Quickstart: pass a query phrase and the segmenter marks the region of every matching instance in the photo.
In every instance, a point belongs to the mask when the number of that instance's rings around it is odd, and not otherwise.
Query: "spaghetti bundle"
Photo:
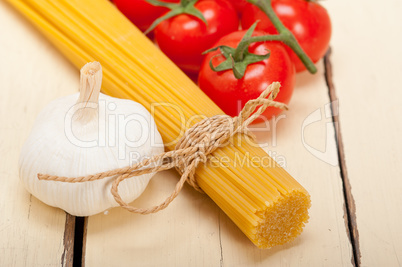
[[[41,0],[7,0],[34,25],[78,68],[91,61],[97,60],[102,64],[104,73],[102,92],[112,96],[135,100],[150,110],[154,117],[167,149],[172,150],[187,128],[204,118],[224,113],[140,31],[134,26],[107,0],[57,0],[53,1]],[[258,248],[268,248],[291,241],[300,234],[308,218],[308,209],[310,205],[310,197],[305,189],[259,147],[242,134],[236,134],[228,145],[214,151],[207,163],[199,166],[196,171],[196,179],[199,186],[236,224]],[[255,158],[263,159],[259,163],[255,163]]]

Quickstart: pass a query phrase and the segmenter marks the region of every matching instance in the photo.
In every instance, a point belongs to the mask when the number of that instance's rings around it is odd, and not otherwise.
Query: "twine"
[[[256,99],[248,101],[237,117],[231,117],[227,115],[217,115],[203,120],[188,129],[172,151],[162,153],[151,158],[147,158],[132,166],[116,169],[91,175],[72,178],[43,174],[38,174],[38,180],[67,182],[68,183],[76,183],[92,181],[103,179],[109,177],[116,176],[111,188],[111,192],[118,204],[123,208],[131,212],[141,214],[146,214],[155,213],[167,207],[178,195],[186,181],[199,192],[203,192],[197,183],[195,176],[195,170],[200,163],[206,163],[208,155],[218,148],[225,145],[232,136],[238,133],[245,134],[254,137],[248,130],[248,125],[264,112],[266,108],[270,106],[282,109],[287,109],[286,105],[279,102],[273,101],[279,92],[280,83],[274,82]],[[123,201],[118,192],[118,187],[121,182],[131,177],[170,169],[175,167],[182,174],[180,179],[176,185],[173,193],[160,204],[149,208],[137,208],[129,205]]]

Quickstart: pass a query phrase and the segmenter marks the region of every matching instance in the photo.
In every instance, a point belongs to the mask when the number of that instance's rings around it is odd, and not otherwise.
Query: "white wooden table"
[[[288,112],[276,124],[276,131],[272,122],[269,130],[256,132],[260,142],[270,144],[265,147],[310,192],[312,200],[311,218],[302,235],[290,244],[268,250],[258,250],[207,196],[199,194],[187,186],[169,208],[157,214],[142,216],[129,214],[119,208],[112,209],[108,215],[101,214],[87,218],[75,218],[58,209],[47,206],[28,193],[18,179],[18,160],[20,148],[26,138],[39,111],[53,99],[76,92],[78,88],[78,71],[31,26],[7,4],[0,0],[0,231],[0,266],[77,266],[81,263],[86,266],[358,266],[402,266],[402,229],[399,224],[402,219],[402,103],[402,0],[390,0],[382,4],[377,1],[354,1],[338,0],[321,3],[329,10],[333,24],[332,53],[317,64],[318,72],[315,76],[304,73],[298,75],[296,89]],[[135,205],[143,206],[155,203],[170,192],[179,176],[172,171],[157,174]]]

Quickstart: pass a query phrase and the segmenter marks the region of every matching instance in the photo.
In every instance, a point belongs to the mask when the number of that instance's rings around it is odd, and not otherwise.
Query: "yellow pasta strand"
[[[188,127],[204,118],[224,113],[145,36],[134,26],[107,0],[57,0],[53,1],[41,0],[6,0],[12,5],[34,25],[79,69],[87,62],[96,60],[102,64],[104,75],[102,91],[107,94],[116,97],[132,99],[142,104],[152,112],[167,149],[173,149],[177,141]],[[228,146],[215,150],[207,164],[198,167],[196,177],[199,185],[234,222],[255,245],[261,248],[268,248],[291,241],[302,232],[304,225],[308,220],[308,210],[310,206],[310,197],[306,190],[259,147],[241,135],[236,135]],[[268,160],[270,166],[253,166],[252,161],[255,156]]]

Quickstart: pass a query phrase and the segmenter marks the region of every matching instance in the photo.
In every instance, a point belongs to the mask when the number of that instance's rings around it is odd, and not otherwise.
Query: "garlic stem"
[[[77,103],[76,120],[86,123],[95,117],[98,113],[98,101],[101,87],[102,79],[102,70],[101,66],[99,62],[90,62],[85,65],[81,68],[80,73],[80,88],[79,86],[80,94]]]

